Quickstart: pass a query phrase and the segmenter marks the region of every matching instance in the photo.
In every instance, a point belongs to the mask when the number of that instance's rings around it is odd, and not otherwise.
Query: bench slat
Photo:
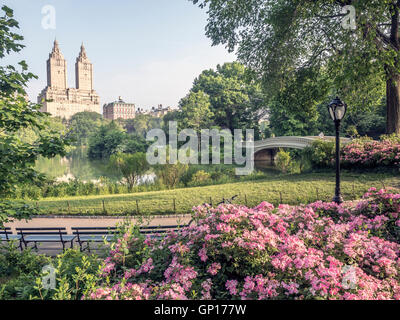
[[[7,235],[1,234],[0,235],[0,239],[1,241],[14,240],[20,240],[21,238],[21,236],[19,235],[14,235],[10,234],[6,236]]]
[[[114,239],[114,235],[80,235],[79,238],[80,241],[83,242],[91,241],[96,242],[102,242],[105,240],[109,241],[110,240]]]
[[[45,236],[47,235],[29,235],[24,237],[24,241],[27,242],[61,242],[61,240],[60,236],[55,236],[51,235]],[[63,235],[62,240],[62,241],[67,242],[74,240],[77,237],[74,235]]]
[[[60,227],[58,228],[16,228],[17,231],[61,231],[59,230],[63,231],[66,231],[66,228],[64,227]]]

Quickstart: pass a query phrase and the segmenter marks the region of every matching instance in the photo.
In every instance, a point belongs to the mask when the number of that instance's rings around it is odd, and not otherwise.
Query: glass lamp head
[[[328,106],[328,110],[331,117],[333,121],[341,121],[344,117],[347,111],[347,105],[341,101],[337,96]]]

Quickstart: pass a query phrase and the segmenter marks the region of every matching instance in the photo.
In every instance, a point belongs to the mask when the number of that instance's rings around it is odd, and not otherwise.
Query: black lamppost
[[[343,201],[341,194],[340,185],[340,138],[339,134],[341,122],[345,115],[347,110],[347,105],[343,102],[337,97],[328,105],[328,110],[331,117],[335,124],[336,134],[336,181],[335,196],[332,201],[340,205]]]

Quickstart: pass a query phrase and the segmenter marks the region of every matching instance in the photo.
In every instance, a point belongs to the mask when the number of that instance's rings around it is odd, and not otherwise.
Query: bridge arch
[[[312,145],[313,142],[317,140],[334,140],[336,137],[326,137],[322,138],[317,136],[302,137],[294,136],[285,136],[281,137],[276,137],[254,142],[254,160],[256,164],[263,165],[274,165],[275,158],[277,153],[280,148],[299,149],[300,150]],[[341,142],[347,143],[352,140],[345,138],[341,138]]]

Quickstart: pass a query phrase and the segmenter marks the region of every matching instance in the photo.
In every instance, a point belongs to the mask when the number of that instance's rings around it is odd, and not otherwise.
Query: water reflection
[[[99,183],[101,182],[101,178],[106,178],[114,183],[122,180],[122,176],[118,175],[113,171],[109,170],[107,161],[102,161],[98,160],[94,161],[89,160],[87,156],[87,148],[82,147],[73,150],[65,157],[58,156],[52,159],[42,158],[39,159],[36,164],[36,169],[45,174],[50,178],[60,182],[67,182],[76,179],[81,181]],[[256,169],[265,173],[265,174],[272,175],[279,173],[276,167],[262,161],[255,161],[255,165]],[[153,182],[156,177],[154,173],[150,173],[138,179],[140,184]]]
[[[107,161],[98,160],[94,161],[89,160],[87,156],[87,149],[83,147],[72,150],[66,157],[57,156],[51,159],[43,158],[39,158],[36,164],[36,170],[45,174],[50,178],[60,182],[67,182],[76,179],[86,182],[100,183],[101,178],[104,177],[114,182],[121,181],[122,177],[109,169]],[[155,175],[151,173],[141,177],[139,184],[148,183],[154,181]]]

